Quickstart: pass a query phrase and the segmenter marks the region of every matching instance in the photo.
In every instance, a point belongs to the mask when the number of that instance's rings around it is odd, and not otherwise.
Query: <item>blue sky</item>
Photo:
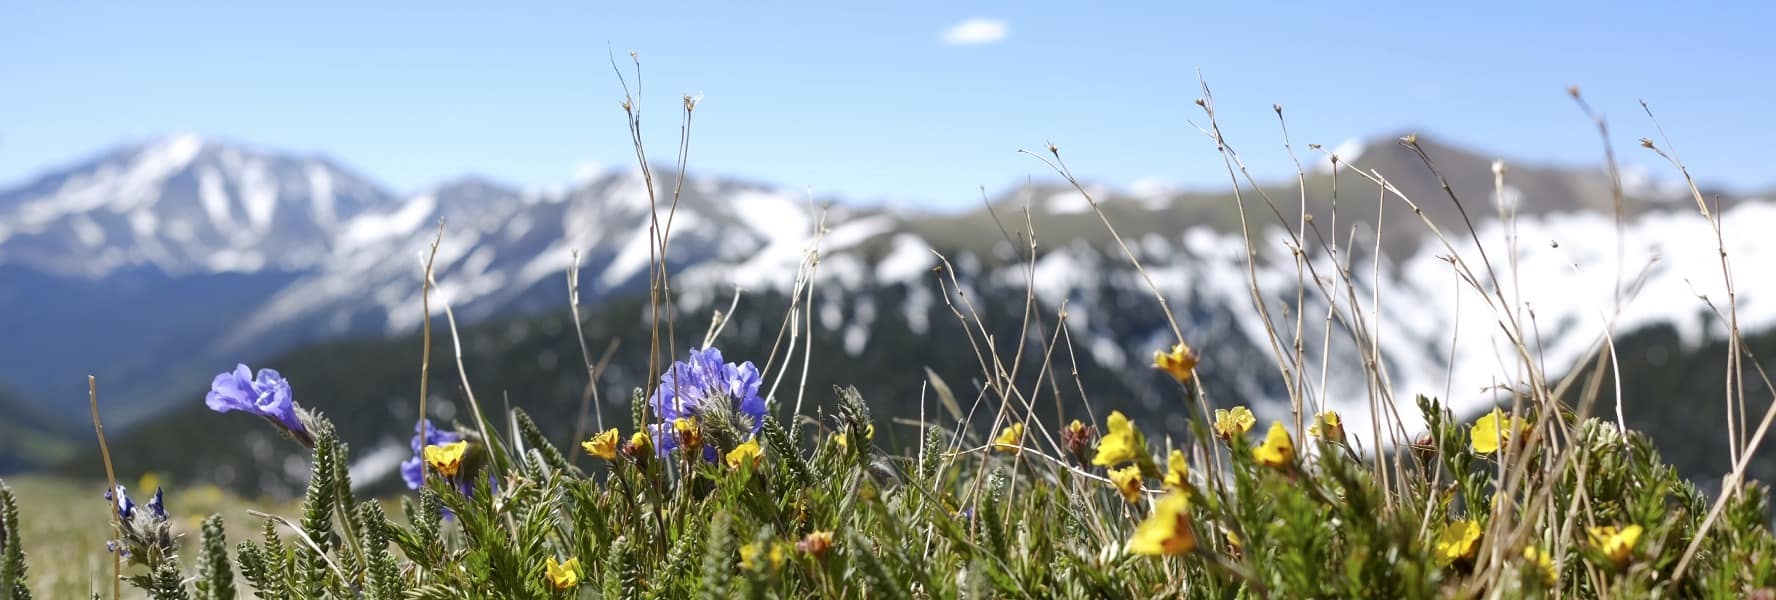
[[[1703,179],[1749,190],[1776,186],[1766,147],[1776,135],[1773,11],[1766,3],[1492,3],[1182,2],[1084,7],[1082,3],[675,3],[670,10],[647,3],[476,4],[431,2],[24,2],[0,5],[0,186],[121,142],[190,131],[278,149],[327,154],[403,192],[471,173],[530,187],[564,183],[589,166],[622,166],[633,160],[606,51],[641,53],[644,118],[653,157],[673,156],[680,94],[703,94],[693,132],[690,168],[864,200],[926,206],[960,206],[1046,171],[1016,150],[1056,142],[1080,175],[1120,185],[1152,177],[1195,187],[1226,184],[1213,148],[1193,127],[1199,67],[1213,86],[1225,129],[1262,175],[1288,174],[1270,105],[1284,104],[1296,143],[1326,143],[1411,130],[1439,136],[1509,159],[1594,163],[1600,155],[1594,133],[1563,92],[1574,83],[1612,119],[1623,154],[1653,165],[1632,140],[1654,133],[1635,101],[1650,100],[1690,168]],[[945,32],[972,19],[998,22],[974,26],[972,44],[947,44]]]

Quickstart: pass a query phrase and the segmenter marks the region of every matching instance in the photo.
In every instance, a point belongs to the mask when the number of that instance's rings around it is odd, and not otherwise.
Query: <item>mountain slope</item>
[[[0,389],[0,414],[7,417],[0,420],[0,474],[39,468],[46,466],[66,463],[81,450],[73,440],[77,433],[65,427],[52,416],[34,406],[25,403],[5,390]]]
[[[0,262],[57,274],[96,277],[130,267],[152,267],[172,275],[214,272],[294,271],[308,269],[329,252],[335,228],[370,209],[389,204],[390,197],[369,181],[324,159],[273,154],[186,134],[117,150],[41,178],[18,189],[0,192]]]
[[[1294,331],[1293,314],[1317,315],[1302,322],[1308,365],[1330,356],[1326,382],[1311,386],[1316,401],[1354,413],[1352,430],[1363,430],[1369,389],[1348,324],[1352,297],[1369,311],[1378,295],[1389,312],[1382,359],[1400,393],[1448,396],[1459,407],[1475,407],[1491,399],[1480,391],[1501,374],[1495,313],[1459,283],[1444,256],[1480,258],[1441,182],[1448,181],[1501,271],[1514,262],[1522,277],[1501,279],[1505,294],[1533,306],[1555,372],[1599,341],[1603,316],[1616,312],[1616,273],[1630,284],[1618,319],[1623,330],[1672,323],[1692,345],[1719,329],[1698,318],[1692,288],[1719,297],[1705,223],[1662,185],[1636,184],[1624,200],[1625,256],[1617,267],[1613,199],[1601,170],[1511,166],[1496,190],[1491,159],[1421,136],[1418,145],[1438,169],[1433,174],[1416,152],[1390,140],[1341,147],[1343,170],[1315,169],[1303,191],[1291,180],[1233,194],[1087,187],[1178,313],[1188,336],[1216,364],[1265,364],[1272,330]],[[33,339],[45,340],[63,329],[83,332],[79,344],[25,343],[14,347],[47,349],[19,365],[77,365],[100,372],[125,423],[200,395],[210,375],[239,361],[259,364],[299,345],[329,340],[409,334],[419,324],[422,262],[442,218],[446,231],[437,256],[438,297],[470,323],[533,311],[560,311],[567,298],[565,272],[579,252],[583,303],[589,313],[607,310],[600,302],[636,291],[646,277],[650,196],[638,173],[614,172],[561,192],[521,192],[481,179],[452,182],[406,197],[366,192],[324,227],[315,190],[281,179],[274,215],[296,216],[290,258],[260,263],[213,259],[252,251],[217,228],[191,248],[206,260],[138,261],[83,267],[36,260],[32,248],[80,242],[75,222],[87,213],[145,206],[183,214],[206,205],[178,192],[195,174],[245,152],[203,141],[192,151],[176,137],[135,158],[99,161],[82,173],[55,175],[2,196],[0,223],[44,223],[34,235],[14,226],[0,245],[0,264],[37,288],[68,290],[49,303],[96,302],[118,277],[163,278],[145,292],[88,310],[126,315],[95,329],[36,300],[55,295],[20,294],[8,314],[40,316]],[[800,263],[818,238],[816,324],[840,355],[871,363],[906,347],[878,347],[884,335],[929,335],[957,325],[932,270],[942,252],[972,298],[1020,321],[1026,284],[1033,284],[1038,313],[1051,320],[1064,303],[1077,352],[1121,381],[1127,401],[1151,408],[1172,402],[1143,366],[1152,349],[1168,344],[1169,330],[1148,289],[1081,194],[1044,183],[1012,191],[977,210],[937,214],[833,206],[823,211],[800,195],[753,184],[694,178],[685,181],[668,258],[680,315],[704,315],[724,306],[736,286],[769,298],[792,291]],[[1315,285],[1299,305],[1293,248],[1276,223],[1297,224],[1303,194],[1315,229],[1306,241],[1316,274],[1351,273],[1351,281],[1324,280],[1336,301],[1329,306]],[[1283,387],[1265,368],[1221,371],[1218,398],[1277,412]],[[0,377],[71,417],[81,410],[67,372],[53,377],[0,363]],[[45,190],[71,190],[105,172],[141,173],[116,180],[158,182],[161,192],[135,192],[94,205],[83,192],[52,201]],[[1727,199],[1729,222],[1737,233],[1776,226],[1768,204]],[[1379,172],[1451,238],[1447,243],[1427,235],[1419,214],[1353,172]],[[1734,260],[1753,265],[1775,252],[1754,235],[1732,235]],[[1776,310],[1748,304],[1743,322],[1758,329],[1776,323]],[[1253,277],[1273,320],[1267,324],[1252,311]],[[1040,248],[1026,265],[1025,210]],[[654,199],[669,203],[676,181],[656,180]],[[166,240],[158,227],[123,255]],[[1249,265],[1241,217],[1253,236],[1256,263]],[[1744,281],[1743,299],[1776,293]],[[130,329],[141,320],[167,324],[164,332]],[[309,180],[306,169],[261,169]],[[1519,212],[1515,221],[1499,220],[1501,205]],[[83,350],[97,345],[115,352],[97,356]],[[1336,260],[1322,240],[1338,240]],[[1515,239],[1517,256],[1501,251]]]
[[[458,180],[401,199],[324,159],[270,154],[191,135],[120,149],[0,194],[0,314],[14,317],[13,343],[0,350],[0,381],[16,386],[24,397],[73,422],[85,411],[76,396],[89,372],[100,376],[119,427],[177,400],[169,391],[202,376],[216,364],[259,360],[295,346],[340,337],[405,334],[418,325],[421,259],[441,219],[450,226],[438,253],[439,291],[467,321],[555,306],[566,297],[558,286],[577,251],[585,269],[582,301],[591,302],[644,281],[649,249],[645,233],[652,200],[638,173],[612,173],[558,193],[523,193],[485,180]],[[778,216],[804,202],[797,196],[738,181],[692,180],[682,188],[670,261],[674,268],[713,259],[745,257],[784,236]],[[670,203],[674,180],[669,175],[654,183],[659,203]]]

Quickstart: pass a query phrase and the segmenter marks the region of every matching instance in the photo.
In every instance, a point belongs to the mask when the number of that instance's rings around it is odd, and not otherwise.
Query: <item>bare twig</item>
[[[89,374],[89,403],[94,427],[106,472],[108,485],[107,491],[110,498],[112,522],[120,524],[121,517],[119,506],[122,499],[118,493],[115,472],[104,433],[98,406],[95,377]],[[113,561],[112,581],[113,585],[113,600],[120,598],[121,592],[121,551],[112,553]]]
[[[424,266],[422,285],[422,360],[420,375],[417,433],[423,450],[427,434],[427,404],[430,360],[431,356],[431,324],[429,303],[430,293],[433,287],[433,277],[435,260],[444,230],[444,219],[440,217],[436,234]],[[420,484],[424,485],[428,469],[421,468],[420,473]]]

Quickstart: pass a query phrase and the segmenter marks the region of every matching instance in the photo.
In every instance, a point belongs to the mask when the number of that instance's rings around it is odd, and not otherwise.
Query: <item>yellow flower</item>
[[[1139,466],[1131,465],[1121,469],[1113,469],[1108,472],[1109,477],[1119,493],[1130,503],[1138,503],[1143,491],[1141,472]]]
[[[1025,428],[1021,422],[1014,422],[1007,427],[1003,428],[996,439],[993,448],[997,451],[1017,454],[1021,449],[1021,441]]]
[[[1237,406],[1232,409],[1217,409],[1214,414],[1215,420],[1213,427],[1217,435],[1225,440],[1230,440],[1234,437],[1243,435],[1251,430],[1256,422],[1255,416],[1247,407]]]
[[[620,434],[617,429],[608,429],[598,434],[588,441],[582,443],[582,447],[587,454],[608,460],[614,460],[617,455]]]
[[[1095,427],[1088,427],[1075,418],[1062,430],[1061,435],[1063,447],[1078,460],[1083,460],[1083,453],[1096,433]]]
[[[1264,466],[1275,468],[1287,466],[1293,462],[1295,455],[1293,443],[1287,431],[1281,422],[1274,422],[1268,432],[1264,443],[1252,450],[1253,456],[1257,463]]]
[[[768,549],[755,542],[743,545],[739,550],[741,564],[745,570],[756,570],[768,564],[773,571],[779,569],[785,561],[785,542],[774,542],[769,545]]]
[[[737,446],[725,455],[725,462],[731,468],[737,469],[746,464],[758,465],[762,458],[762,449],[755,438]]]
[[[448,444],[427,446],[424,451],[424,457],[427,463],[440,474],[447,478],[455,477],[461,466],[463,457],[468,446],[467,441],[459,441]]]
[[[833,438],[836,444],[842,448],[848,448],[849,436],[842,431],[834,433]],[[864,430],[864,439],[867,441],[873,440],[874,430],[873,423],[866,426]]]
[[[639,430],[631,436],[629,441],[623,448],[623,453],[633,459],[641,459],[647,457],[653,452],[651,439],[648,435],[645,430]]]
[[[157,473],[150,471],[142,474],[139,478],[136,489],[145,492],[149,490],[158,489],[162,487],[160,479]]]
[[[1473,451],[1481,455],[1496,453],[1503,443],[1511,439],[1514,433],[1526,431],[1528,426],[1520,419],[1513,416],[1508,419],[1508,425],[1501,427],[1501,421],[1506,421],[1503,411],[1496,408],[1476,421],[1470,432],[1470,446]]]
[[[1200,355],[1185,344],[1180,343],[1173,346],[1169,352],[1163,351],[1155,351],[1154,358],[1154,363],[1156,367],[1164,371],[1180,382],[1186,381],[1192,378],[1194,368],[1199,364]]]
[[[1109,415],[1107,423],[1108,433],[1099,440],[1093,462],[1096,466],[1112,467],[1125,462],[1136,460],[1140,453],[1145,451],[1144,442],[1130,420],[1118,410]]]
[[[688,417],[675,419],[672,423],[674,433],[681,447],[689,451],[694,451],[700,449],[702,442],[702,435],[696,419]]]
[[[1482,534],[1481,526],[1475,520],[1462,520],[1446,524],[1436,539],[1434,549],[1435,559],[1440,566],[1447,566],[1459,560],[1463,560],[1473,557]]]
[[[1195,549],[1196,541],[1189,509],[1188,497],[1181,493],[1171,493],[1156,502],[1153,513],[1139,525],[1128,543],[1128,552],[1139,555],[1154,556],[1186,554]]]
[[[557,563],[555,557],[551,556],[546,559],[545,579],[552,589],[559,591],[570,589],[577,586],[580,579],[578,558],[571,558],[563,563]]]
[[[1540,571],[1546,584],[1553,587],[1557,582],[1558,576],[1551,559],[1547,553],[1534,546],[1528,546],[1524,548],[1523,558]]]
[[[1625,527],[1605,526],[1590,528],[1589,533],[1591,545],[1603,553],[1612,561],[1618,565],[1625,563],[1631,556],[1639,538],[1643,532],[1643,528],[1635,523]]]
[[[1188,464],[1184,453],[1180,450],[1173,449],[1169,456],[1163,482],[1167,490],[1182,491],[1186,490],[1188,479]]]
[[[823,556],[833,547],[833,532],[828,530],[809,532],[796,546],[797,550],[811,555],[818,559]]]
[[[1345,433],[1341,417],[1337,412],[1328,410],[1317,415],[1314,423],[1309,430],[1310,435],[1333,442],[1343,442]]]

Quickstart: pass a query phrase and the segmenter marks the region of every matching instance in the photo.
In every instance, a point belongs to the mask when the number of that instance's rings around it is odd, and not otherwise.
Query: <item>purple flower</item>
[[[727,415],[745,422],[735,424],[737,429],[754,436],[762,426],[767,402],[758,394],[763,379],[751,361],[737,364],[724,362],[720,350],[712,347],[700,350],[693,348],[685,360],[674,363],[661,377],[660,383],[649,403],[660,423],[667,424],[678,418],[700,418],[709,415]],[[655,445],[661,455],[666,455],[679,444],[667,426],[656,431]]]
[[[174,546],[168,514],[165,509],[163,492],[158,487],[153,497],[146,505],[147,511],[138,510],[137,504],[126,494],[124,486],[118,485],[103,494],[107,502],[115,501],[117,518],[113,524],[113,532],[117,537],[106,542],[107,551],[118,553],[134,562],[139,559],[152,560],[171,551]],[[156,548],[160,552],[149,552]]]
[[[104,493],[104,499],[108,502],[112,501],[114,497],[117,499],[117,510],[119,518],[124,521],[128,521],[132,519],[135,513],[135,503],[129,498],[125,492],[125,487],[121,485],[117,485],[114,491],[109,490]],[[158,515],[165,513],[157,510]],[[157,500],[159,495],[157,490]]]
[[[414,455],[401,464],[401,473],[404,480],[409,489],[417,489],[421,486],[425,465],[423,459],[423,450],[426,446],[447,444],[462,440],[464,436],[453,431],[440,429],[428,420],[424,421],[425,438],[422,442],[419,433],[420,425],[416,423],[415,428],[415,434],[411,439],[410,445]]]
[[[289,383],[277,371],[270,369],[260,369],[255,377],[246,365],[240,363],[234,371],[217,374],[205,399],[206,405],[213,410],[223,413],[241,411],[263,417],[285,430],[305,445],[312,446],[312,439],[298,414]]]
[[[161,488],[157,487],[154,496],[146,505],[154,517],[163,521],[169,518],[164,506],[163,492]]]

